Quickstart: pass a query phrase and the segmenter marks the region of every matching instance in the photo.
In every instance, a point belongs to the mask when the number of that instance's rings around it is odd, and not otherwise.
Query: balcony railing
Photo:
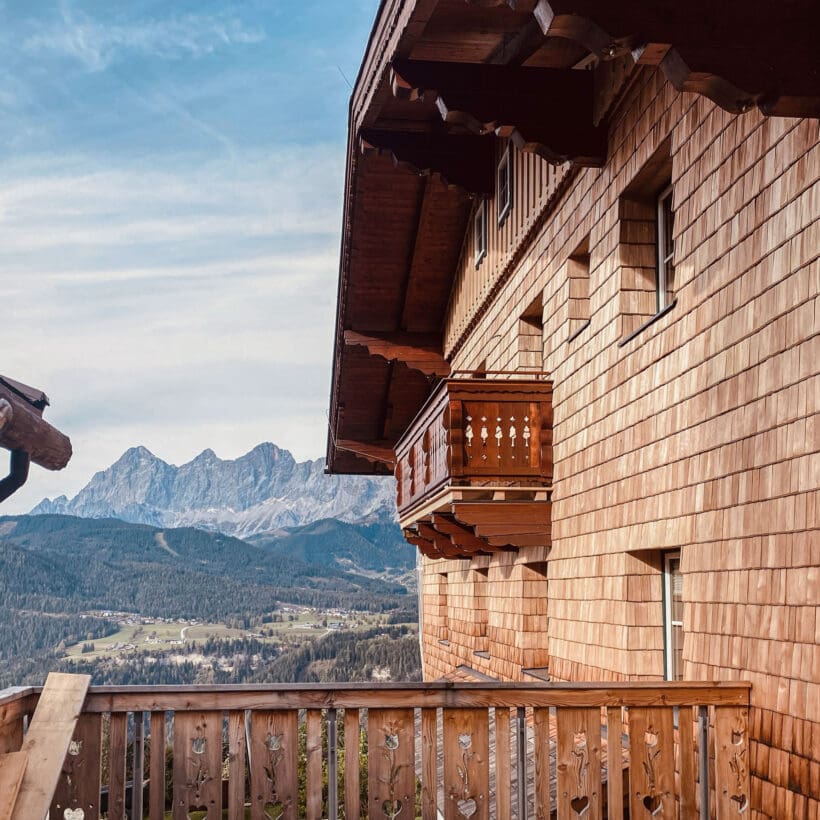
[[[62,685],[0,693],[0,781],[10,769],[2,763],[19,756],[29,759],[15,808],[3,815],[3,801],[15,807],[11,789],[0,794],[0,815],[35,820],[45,815],[63,820],[187,817],[230,818],[436,818],[439,811],[449,820],[468,818],[681,818],[737,816],[749,806],[747,725],[750,686],[742,683],[522,684],[441,684],[96,687],[71,694],[65,679],[83,676],[59,676]],[[23,725],[34,714],[26,735]]]
[[[552,478],[552,386],[544,374],[535,374],[529,379],[445,379],[439,386],[396,446],[399,514],[403,516],[442,487],[453,486],[516,487],[529,488],[550,485]]]

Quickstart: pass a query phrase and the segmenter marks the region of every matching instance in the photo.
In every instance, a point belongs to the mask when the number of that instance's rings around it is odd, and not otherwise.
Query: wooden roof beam
[[[593,124],[593,103],[594,93],[592,72],[504,65],[395,60],[390,82],[395,96],[409,99],[432,99],[446,123],[464,128],[477,135],[495,134],[510,139],[521,150],[535,153],[551,162],[558,163],[570,160],[582,165],[601,166],[606,156],[606,130]]]
[[[365,347],[371,355],[378,356],[389,361],[401,361],[408,367],[419,371],[427,375],[442,378],[449,376],[451,368],[441,353],[441,338],[430,334],[359,332],[347,329],[344,333],[345,345],[357,345]]]
[[[658,65],[677,90],[702,94],[729,112],[740,113],[756,105],[766,114],[808,117],[820,117],[820,66],[814,41],[820,17],[815,0],[800,0],[774,7],[769,0],[748,0],[743,3],[705,3],[693,10],[690,4],[659,4],[652,0],[618,3],[607,0],[538,0],[533,13],[544,35],[573,40],[604,61],[630,53],[638,63]]]
[[[392,443],[386,442],[357,441],[346,439],[336,439],[335,444],[336,450],[350,452],[372,463],[379,463],[387,465],[392,469],[395,465],[396,458]]]
[[[494,551],[486,541],[476,536],[471,528],[461,524],[452,516],[444,513],[433,513],[432,518],[432,527],[438,532],[448,537],[456,545],[472,552],[490,553]]]
[[[364,154],[375,152],[392,156],[394,164],[422,175],[438,172],[445,182],[459,187],[471,194],[486,197],[493,195],[495,180],[495,155],[493,141],[472,135],[405,131],[399,131],[364,128],[359,133],[360,147]]]

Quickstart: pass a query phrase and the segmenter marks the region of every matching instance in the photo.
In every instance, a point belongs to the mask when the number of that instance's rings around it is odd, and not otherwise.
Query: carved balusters
[[[101,779],[100,764],[101,742],[101,714],[83,714],[80,718],[68,749],[56,791],[51,805],[50,816],[62,820],[97,820],[100,816],[100,799]]]
[[[599,708],[582,709],[562,708],[557,710],[557,808],[559,816],[568,818],[583,817],[596,820],[601,818],[602,805],[601,788],[601,712]]]
[[[204,712],[176,712],[174,720],[174,759],[173,820],[187,820],[190,812],[196,810],[206,811],[208,820],[216,820],[221,817],[222,807],[222,711],[208,711]]]
[[[742,816],[748,810],[749,800],[748,709],[744,707],[715,706],[716,761],[715,774],[716,778],[715,789],[717,816],[718,820]]]
[[[677,817],[675,790],[675,771],[673,721],[672,709],[668,707],[630,707],[629,712],[630,759],[630,817],[634,820],[665,820]]]
[[[415,817],[415,725],[413,709],[368,709],[368,759],[369,817],[391,820],[410,820]]]
[[[489,770],[489,729],[487,709],[444,709],[443,716],[444,779],[444,820],[487,820],[490,815]]]
[[[298,750],[297,742],[298,713],[294,711],[271,710],[252,712],[250,749],[251,765],[250,775],[251,797],[251,816],[253,820],[265,820],[272,818],[295,819],[298,815],[298,782],[297,778]]]

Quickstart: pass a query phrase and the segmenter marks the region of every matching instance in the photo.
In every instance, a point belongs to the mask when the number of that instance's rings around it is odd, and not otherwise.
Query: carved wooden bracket
[[[376,152],[391,155],[396,165],[405,167],[419,174],[439,173],[445,182],[458,186],[470,194],[486,197],[493,195],[495,180],[495,154],[493,140],[479,136],[442,133],[391,131],[372,129],[361,129],[359,136],[362,153]]]
[[[450,373],[450,366],[441,354],[441,337],[424,334],[402,333],[360,333],[347,329],[344,333],[344,340],[346,345],[359,345],[365,347],[371,355],[378,356],[390,361],[401,361],[409,368],[417,370],[430,376],[447,377]]]
[[[738,114],[756,105],[767,115],[820,117],[820,65],[814,40],[820,23],[820,11],[813,0],[800,0],[776,6],[762,0],[748,0],[742,3],[705,3],[696,13],[688,4],[660,4],[652,0],[618,4],[609,0],[538,0],[533,13],[544,35],[574,40],[604,61],[630,53],[637,63],[658,65],[677,90],[700,93],[728,111]]]
[[[571,160],[581,165],[600,166],[606,157],[606,132],[593,124],[593,77],[589,71],[497,65],[398,60],[393,63],[391,83],[395,95],[409,99],[430,99],[434,101],[444,121],[480,135],[492,133],[511,139],[518,149],[535,153],[552,162],[559,163]]]

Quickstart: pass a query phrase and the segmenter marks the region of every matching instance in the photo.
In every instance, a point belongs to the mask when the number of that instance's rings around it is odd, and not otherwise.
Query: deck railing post
[[[142,711],[134,712],[133,774],[132,784],[131,818],[143,818],[143,791],[144,769],[144,715]]]
[[[698,773],[699,795],[699,820],[709,820],[710,815],[709,804],[710,787],[709,783],[708,710],[708,706],[698,706]]]
[[[516,746],[517,788],[517,812],[518,820],[526,820],[527,816],[527,742],[526,709],[522,707],[517,707]]]
[[[338,785],[337,722],[337,710],[330,707],[327,711],[328,729],[328,808],[329,820],[338,820]]]

